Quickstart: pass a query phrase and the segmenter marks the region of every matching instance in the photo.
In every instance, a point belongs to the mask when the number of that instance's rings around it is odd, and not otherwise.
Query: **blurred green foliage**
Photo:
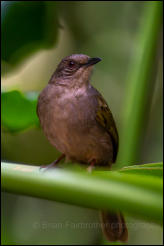
[[[10,131],[13,132],[20,131],[30,127],[37,126],[39,125],[39,121],[36,112],[37,96],[39,95],[36,93],[27,93],[23,95],[21,92],[17,91],[12,91],[8,92],[3,92],[1,93],[2,111],[1,113],[2,125],[5,129]]]
[[[1,42],[2,52],[1,56],[3,61],[7,62],[10,66],[8,68],[14,67],[24,60],[28,56],[34,52],[44,48],[49,48],[53,46],[57,39],[58,27],[59,26],[58,21],[56,10],[56,3],[51,4],[46,1],[31,1],[28,5],[26,1],[2,1],[1,4],[2,8],[1,21],[1,30],[2,38]],[[8,70],[2,69],[2,73],[10,72]]]
[[[126,127],[124,137],[121,141],[126,148],[126,161],[129,157],[129,152],[134,151],[135,159],[134,164],[141,163],[162,161],[162,74],[162,66],[160,36],[158,45],[159,53],[157,61],[153,66],[157,66],[157,70],[151,82],[154,86],[147,85],[142,91],[145,80],[137,87],[138,80],[136,74],[138,68],[130,71],[132,75],[129,85],[125,84],[129,70],[129,65],[142,58],[140,51],[140,43],[136,37],[140,26],[147,27],[142,29],[143,41],[147,34],[148,26],[154,28],[156,24],[148,15],[145,20],[145,10],[152,6],[152,12],[163,3],[150,1],[146,2],[95,2],[89,2],[39,1],[28,2],[22,1],[2,1],[2,10],[1,14],[2,26],[2,74],[6,75],[2,79],[2,159],[6,161],[34,164],[48,163],[58,156],[58,151],[53,148],[44,137],[38,126],[38,120],[36,114],[36,102],[38,91],[46,85],[50,76],[61,58],[72,53],[83,53],[93,56],[99,56],[103,59],[93,76],[94,85],[105,97],[112,111],[120,134],[124,127],[122,123],[128,109],[135,108],[130,112],[131,118],[126,118],[130,128]],[[4,244],[44,244],[80,244],[100,244],[100,230],[96,228],[86,230],[79,228],[74,229],[70,226],[61,229],[53,228],[52,224],[68,221],[77,224],[80,220],[86,222],[94,222],[98,220],[96,211],[88,210],[69,205],[65,205],[47,201],[8,194],[3,194],[4,199],[2,220]],[[154,189],[162,182],[162,163],[157,163],[123,168],[119,170],[120,174],[128,175],[129,184],[137,181],[141,188],[149,187],[151,193],[157,195]],[[129,229],[130,233],[129,244],[161,244],[162,240],[161,228],[150,223],[143,224],[143,221],[132,221],[134,228],[129,222]],[[140,143],[138,147],[129,141],[130,148],[126,146],[127,134],[132,135],[129,129],[139,122],[139,132],[137,137]],[[151,62],[147,54],[142,57],[146,58],[139,74],[142,78],[146,69],[152,76]],[[139,118],[136,113],[142,109],[142,100],[144,96],[149,99],[144,106],[146,110]],[[145,42],[145,49],[151,47],[152,41],[150,36]],[[152,204],[159,205],[158,200],[152,197]],[[140,210],[139,201],[135,203],[136,209]],[[67,197],[71,196],[76,191],[72,188],[72,194],[68,193]],[[63,178],[59,182],[65,184],[67,180]],[[134,97],[138,97],[137,108],[135,102]],[[103,172],[97,172],[103,179]],[[147,194],[143,192],[143,202]],[[162,195],[160,190],[159,200],[161,201]],[[60,21],[62,29],[58,29]],[[120,159],[125,154],[123,150]],[[113,174],[109,174],[111,181]],[[67,191],[65,186],[62,191]],[[135,191],[129,197],[135,195]],[[110,204],[110,198],[106,202]],[[126,220],[131,221],[128,216]],[[125,166],[125,162],[120,163]],[[72,185],[69,181],[67,185]],[[14,185],[19,184],[15,181]],[[146,67],[149,63],[150,67]],[[127,180],[122,180],[123,183]]]
[[[144,127],[146,120],[146,114],[148,114],[149,107],[148,106],[151,102],[150,98],[150,94],[154,88],[155,83],[154,82],[156,78],[159,64],[159,58],[160,46],[159,48],[160,35],[162,24],[162,3],[158,2],[156,3],[152,2],[146,7],[145,5],[144,13],[142,19],[142,25],[140,26],[140,30],[137,36],[138,48],[130,68],[129,69],[129,75],[127,81],[127,91],[125,100],[124,104],[123,115],[123,125],[121,135],[120,148],[119,155],[117,161],[120,167],[122,166],[121,162],[124,163],[128,163],[125,165],[131,165],[135,163],[138,155],[138,151],[140,151],[141,142],[142,142],[141,136],[143,135]],[[126,140],[126,144],[124,144],[125,138]]]

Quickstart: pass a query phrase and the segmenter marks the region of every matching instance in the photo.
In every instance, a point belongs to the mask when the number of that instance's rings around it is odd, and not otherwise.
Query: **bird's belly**
[[[113,156],[113,148],[111,140],[109,135],[102,130],[95,126],[89,127],[80,127],[82,122],[79,122],[79,125],[75,125],[69,124],[69,121],[64,121],[53,120],[49,125],[49,127],[44,129],[44,131],[51,144],[55,146],[60,152],[65,154],[67,158],[73,161],[84,163],[90,163],[93,159],[96,160],[97,164],[102,163],[106,164],[112,162]]]
[[[53,104],[53,106],[49,105],[45,105],[45,108],[42,108],[42,113],[40,116],[40,122],[45,134],[52,145],[54,145],[60,152],[65,154],[67,158],[73,161],[84,163],[90,163],[93,159],[99,164],[103,163],[105,164],[112,163],[113,157],[113,147],[111,139],[109,134],[105,130],[98,126],[94,118],[94,113],[90,110],[88,115],[86,111],[82,111],[80,107],[76,104],[68,103],[64,107],[57,105]],[[78,106],[80,108],[74,108]]]
[[[70,160],[88,164],[94,160],[98,165],[101,164],[108,164],[110,161],[112,164],[113,156],[113,148],[112,143],[109,136],[94,131],[94,134],[92,134],[92,129],[90,129],[91,131],[80,136],[75,134],[77,133],[75,132],[73,137],[72,140],[70,135],[70,137],[71,141],[69,142],[68,151],[66,154],[67,156]]]

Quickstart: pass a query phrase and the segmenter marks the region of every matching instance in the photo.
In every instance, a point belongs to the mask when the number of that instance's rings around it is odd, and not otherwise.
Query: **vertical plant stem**
[[[143,128],[145,120],[145,114],[148,109],[147,107],[149,95],[152,88],[152,83],[156,82],[152,79],[154,68],[154,63],[157,51],[157,47],[162,21],[162,2],[158,1],[152,1],[145,3],[145,7],[139,33],[138,39],[138,47],[133,57],[133,62],[128,78],[127,83],[127,87],[125,99],[125,103],[123,106],[123,124],[122,131],[120,135],[120,148],[117,163],[117,167],[122,167],[126,162],[126,165],[130,165],[134,164],[139,150],[142,138]]]

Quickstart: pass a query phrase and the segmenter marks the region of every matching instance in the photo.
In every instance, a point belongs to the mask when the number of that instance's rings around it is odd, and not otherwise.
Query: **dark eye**
[[[74,68],[76,65],[77,64],[73,61],[69,61],[69,64],[68,64],[70,68]]]

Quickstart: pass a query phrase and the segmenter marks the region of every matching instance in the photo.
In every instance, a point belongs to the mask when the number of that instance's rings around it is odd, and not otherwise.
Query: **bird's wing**
[[[111,112],[107,104],[99,92],[97,91],[98,92],[96,96],[97,97],[98,107],[96,114],[96,119],[99,124],[102,127],[109,133],[112,139],[113,147],[114,151],[114,155],[113,162],[115,162],[118,149],[118,142],[119,142],[117,129]]]

